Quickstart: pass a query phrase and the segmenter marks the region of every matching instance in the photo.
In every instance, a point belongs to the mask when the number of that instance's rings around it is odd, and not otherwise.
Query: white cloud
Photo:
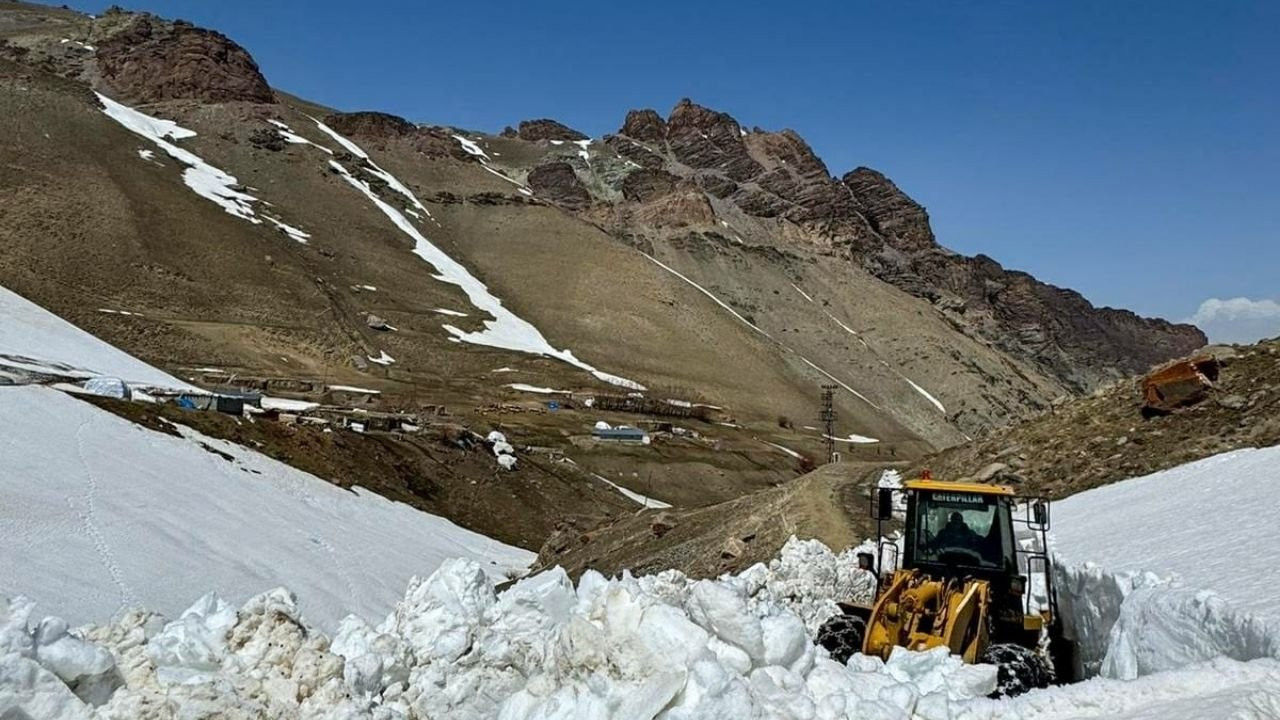
[[[1226,299],[1210,298],[1202,302],[1196,313],[1186,320],[1202,328],[1212,342],[1251,343],[1263,338],[1280,336],[1280,302],[1270,299],[1255,300],[1243,297]]]

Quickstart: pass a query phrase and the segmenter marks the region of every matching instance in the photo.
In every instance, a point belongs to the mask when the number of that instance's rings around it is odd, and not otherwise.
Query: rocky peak
[[[660,143],[665,137],[667,129],[666,123],[657,112],[651,109],[641,109],[628,111],[623,126],[618,133],[643,142]]]
[[[751,157],[743,140],[741,127],[730,115],[700,106],[685,98],[676,105],[667,120],[667,140],[671,151],[677,160],[695,169],[720,171],[737,182],[749,181],[763,172],[763,168]]]
[[[101,78],[116,95],[132,102],[145,103],[173,100],[193,100],[210,103],[236,102],[273,103],[276,98],[255,62],[246,50],[220,33],[196,27],[184,22],[166,22],[146,14],[135,15],[121,30],[98,43],[96,59]]]
[[[859,167],[844,175],[841,181],[849,191],[857,208],[877,232],[883,236],[888,243],[901,250],[910,252],[933,247],[936,243],[925,208],[901,191],[893,182],[880,172],[866,167]]]
[[[572,141],[583,140],[589,137],[582,133],[554,120],[544,118],[520,122],[517,134],[519,138],[528,141],[549,140]]]

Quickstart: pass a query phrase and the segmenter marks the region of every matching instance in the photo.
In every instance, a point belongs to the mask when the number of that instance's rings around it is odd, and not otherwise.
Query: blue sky
[[[984,253],[1050,282],[1079,290],[1095,302],[1177,319],[1190,318],[1206,298],[1280,299],[1280,2],[862,2],[491,2],[408,2],[137,0],[128,5],[221,30],[250,50],[273,86],[340,109],[376,109],[427,122],[491,131],[530,117],[551,116],[594,136],[617,130],[628,108],[654,107],[664,114],[683,96],[734,115],[743,125],[800,131],[836,175],[862,164],[878,168],[929,209],[940,242],[966,254]],[[1248,316],[1250,334],[1280,334],[1280,304],[1214,304],[1198,315],[1219,338],[1235,332],[1232,318]],[[95,13],[106,3],[76,1],[71,6]]]

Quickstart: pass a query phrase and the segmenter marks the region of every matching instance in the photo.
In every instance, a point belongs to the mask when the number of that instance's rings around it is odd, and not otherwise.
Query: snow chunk
[[[432,311],[442,315],[457,317],[466,317],[469,315],[466,313],[460,312],[444,308],[436,308]]]
[[[804,456],[800,453],[784,446],[768,441],[761,441],[768,445],[775,448],[796,459],[803,459]]]
[[[327,389],[331,390],[371,394],[381,394],[381,391],[373,389],[369,389],[360,387],[343,385],[329,385]]]
[[[302,244],[306,244],[311,235],[300,229],[287,224],[277,218],[264,214],[263,217],[272,224],[287,235],[292,239]]]
[[[640,253],[652,262],[696,289],[705,295],[740,321],[758,333],[772,339],[770,335],[744,317],[709,291],[679,272],[648,254]]]
[[[491,444],[493,451],[498,463],[506,470],[512,470],[516,463],[516,458],[514,454],[514,447],[508,443],[504,434],[498,431],[491,431],[485,439]]]
[[[801,361],[839,385],[874,408],[881,409],[874,403],[857,391],[825,370],[806,358],[800,357]]]
[[[353,142],[347,139],[318,120],[311,118],[319,129],[332,137],[350,151],[365,161],[365,171],[376,176],[384,182],[394,191],[405,197],[417,211],[429,217],[433,217],[428,209],[417,199],[415,194],[392,174],[384,170],[379,166]]]
[[[278,120],[268,118],[267,122],[277,127],[277,133],[287,142],[293,144],[306,144],[316,147],[332,156],[333,151],[329,148],[314,142],[293,132],[288,125]]]
[[[367,356],[369,361],[384,366],[390,366],[396,362],[394,358],[382,350],[378,357]]]
[[[278,398],[264,396],[261,401],[262,408],[268,410],[274,410],[284,412],[304,412],[319,407],[319,403],[301,400]]]

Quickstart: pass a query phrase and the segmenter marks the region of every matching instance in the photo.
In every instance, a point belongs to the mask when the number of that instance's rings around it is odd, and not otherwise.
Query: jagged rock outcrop
[[[1108,380],[1144,371],[1153,364],[1191,352],[1207,343],[1204,334],[1193,326],[1172,324],[1164,320],[1142,318],[1129,311],[1095,307],[1077,292],[1042,283],[1027,273],[1008,270],[986,255],[967,257],[946,251],[937,244],[925,209],[879,172],[862,166],[842,178],[859,211],[890,249],[865,257],[864,263],[874,274],[934,303],[958,324],[1017,357],[1029,359],[1079,391],[1088,391]]]
[[[622,192],[625,199],[637,202],[647,202],[671,194],[683,182],[680,177],[662,170],[642,169],[629,174],[622,182]]]
[[[551,162],[539,166],[529,173],[527,183],[537,196],[550,200],[571,209],[581,209],[591,205],[591,195],[573,170],[572,166],[565,162]]]
[[[588,136],[563,124],[551,119],[536,119],[520,122],[517,132],[519,138],[527,141],[550,140],[568,141],[585,140]]]
[[[667,121],[667,143],[676,160],[694,169],[719,171],[732,180],[741,182],[754,179],[763,173],[763,169],[751,156],[742,138],[743,132],[738,123],[728,114],[714,111],[696,104],[687,98],[680,101],[672,111]]]
[[[643,145],[627,137],[619,135],[612,135],[605,138],[605,144],[624,158],[643,168],[655,169],[662,168],[666,163],[666,159],[661,155],[649,149]]]
[[[425,157],[434,158],[450,157],[465,162],[475,162],[474,158],[463,150],[445,129],[434,127],[420,127],[401,117],[386,113],[371,111],[359,111],[347,113],[333,113],[322,118],[325,124],[342,135],[367,141],[385,141],[374,145],[379,146],[390,140],[403,140]]]
[[[619,133],[639,141],[657,143],[662,142],[665,138],[667,128],[666,123],[657,112],[651,109],[630,110]]]
[[[194,100],[208,103],[245,102],[274,103],[275,96],[253,59],[245,49],[221,34],[180,21],[168,22],[146,14],[134,16],[126,26],[100,43],[96,50],[96,61],[101,78],[121,98],[138,104],[171,100]]]
[[[910,252],[931,247],[935,242],[928,215],[924,208],[898,189],[896,185],[881,173],[867,167],[860,167],[844,175],[841,182],[847,187],[857,209],[868,221],[874,230],[899,249]]]
[[[386,113],[369,111],[346,113],[334,113],[325,117],[322,122],[342,135],[384,139],[414,135],[418,129],[414,124],[400,117]]]

